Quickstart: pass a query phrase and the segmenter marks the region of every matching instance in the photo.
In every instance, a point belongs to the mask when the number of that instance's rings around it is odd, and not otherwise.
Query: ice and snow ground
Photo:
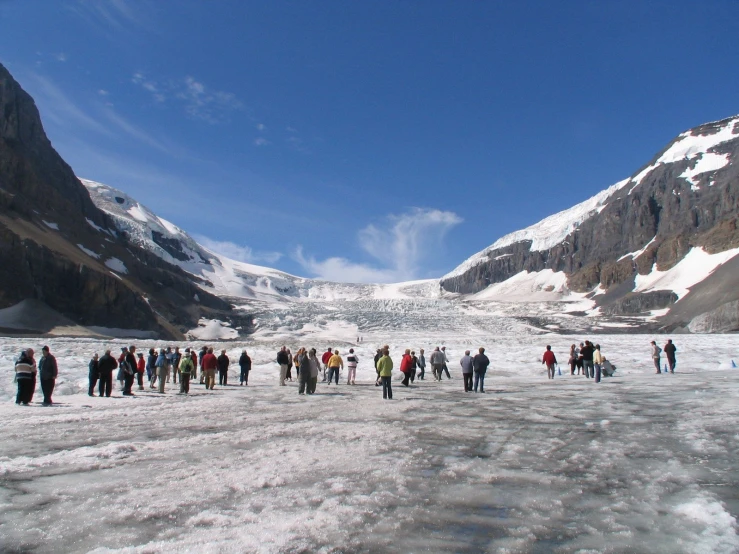
[[[0,413],[6,427],[0,446],[0,551],[71,552],[663,552],[668,553],[737,552],[739,421],[739,369],[731,368],[731,359],[739,360],[736,336],[677,336],[678,375],[653,375],[647,335],[595,336],[619,371],[600,385],[564,374],[549,382],[538,360],[548,342],[564,362],[568,345],[581,337],[551,336],[447,336],[453,379],[442,383],[427,380],[407,389],[394,382],[394,401],[382,401],[380,388],[374,388],[371,360],[375,345],[390,342],[397,363],[401,347],[432,349],[439,336],[396,330],[392,336],[364,335],[356,387],[319,385],[315,397],[298,397],[296,384],[278,388],[274,352],[281,343],[326,349],[327,335],[305,336],[300,341],[276,334],[224,346],[234,361],[245,346],[255,363],[248,388],[239,387],[236,367],[229,374],[233,385],[208,392],[195,383],[189,397],[145,391],[134,398],[90,398],[86,395],[87,359],[107,344],[86,339],[56,339],[48,341],[61,366],[54,407],[18,407],[13,403],[12,360],[23,345],[42,346],[37,339],[0,339],[0,361],[7,377],[0,382]],[[464,394],[458,364],[462,350],[486,345],[492,358],[485,395]],[[335,340],[332,345],[345,353],[348,343]]]

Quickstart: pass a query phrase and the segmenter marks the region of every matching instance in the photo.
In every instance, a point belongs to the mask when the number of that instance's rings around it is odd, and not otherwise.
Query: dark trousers
[[[223,386],[227,385],[227,378],[228,374],[227,371],[225,371],[219,370],[219,385]]]
[[[190,375],[190,373],[181,373],[180,376],[180,393],[185,393],[185,394],[189,393]]]
[[[485,372],[479,372],[475,371],[474,374],[474,392],[478,392],[478,384],[479,386],[479,392],[484,392],[484,384]]]
[[[99,394],[102,398],[102,396],[110,397],[112,389],[112,372],[100,373],[99,390]]]
[[[670,372],[670,373],[674,373],[675,366],[676,364],[676,359],[673,357],[669,357],[668,355],[667,359]]]
[[[339,373],[340,369],[339,367],[331,368],[330,366],[328,376],[328,382],[330,383],[334,377],[335,374],[335,384],[338,385],[339,381]]]
[[[451,377],[446,364],[444,364],[442,368],[443,371],[446,375],[448,379],[451,379]],[[441,378],[441,371],[440,373],[440,380]]]
[[[316,390],[317,384],[317,377],[311,377],[309,380],[308,384],[307,393],[310,394],[314,394]]]
[[[424,380],[425,371],[425,367],[419,366],[419,372],[418,377],[420,380]]]
[[[35,376],[30,378],[17,378],[17,389],[16,404],[20,403],[27,404],[31,402],[34,394],[36,383]]]
[[[601,366],[600,364],[596,364],[594,365],[595,373],[595,382],[598,383],[601,381]]]
[[[96,385],[98,381],[99,375],[96,373],[90,373],[89,376],[89,385],[88,394],[89,396],[93,396]]]
[[[410,372],[410,380],[412,384],[415,380],[416,376],[416,368],[412,368]]]
[[[392,392],[391,377],[381,377],[382,386],[383,390],[383,399],[392,399]]]
[[[48,405],[52,404],[52,395],[55,385],[55,379],[41,379],[41,387],[44,397],[43,404]]]
[[[248,384],[249,369],[241,368],[240,381],[241,383]]]
[[[310,391],[310,379],[309,375],[307,375],[301,372],[299,375],[299,394],[305,394],[306,390]]]
[[[143,372],[138,372],[137,370],[136,377],[139,388],[142,389],[143,387]]]
[[[463,373],[464,385],[464,392],[468,392],[473,390],[473,374],[471,373]]]
[[[124,376],[124,384],[123,395],[132,395],[132,389],[135,378],[135,375],[126,373]]]
[[[594,376],[594,365],[592,360],[583,360],[583,367],[585,375],[589,378],[593,378]]]
[[[575,373],[575,369],[577,365],[576,359],[575,361],[574,359],[569,362],[571,371],[571,375],[574,375]]]
[[[404,373],[404,377],[402,381],[402,383],[404,386],[408,386],[409,385],[410,375],[410,371],[408,371]]]

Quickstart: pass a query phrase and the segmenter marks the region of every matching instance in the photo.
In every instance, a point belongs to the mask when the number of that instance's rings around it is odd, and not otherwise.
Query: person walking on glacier
[[[166,353],[162,347],[159,352],[155,365],[157,371],[158,383],[158,392],[162,395],[165,391],[165,387],[167,380],[167,376],[168,368],[167,364]]]
[[[462,372],[464,384],[464,392],[472,392],[473,388],[473,360],[470,354],[470,350],[466,350],[464,356],[460,359],[460,364],[462,368]]]
[[[410,349],[406,349],[402,356],[399,370],[403,373],[404,377],[401,383],[408,388],[409,385],[410,375],[412,362],[412,358],[410,354]]]
[[[356,373],[357,368],[359,360],[358,356],[354,353],[354,349],[350,347],[347,357],[347,385],[355,385]]]
[[[420,380],[424,380],[425,373],[426,361],[424,354],[424,350],[422,347],[419,352],[417,363],[419,371],[418,377]]]
[[[221,354],[217,357],[217,364],[219,376],[219,386],[227,386],[228,373],[228,369],[230,365],[230,360],[227,355],[225,350],[221,350]]]
[[[89,381],[88,396],[94,396],[94,390],[99,378],[99,358],[97,353],[94,353],[92,358],[89,363],[88,368],[88,377]]]
[[[110,397],[111,395],[113,377],[112,374],[113,370],[118,367],[118,363],[111,353],[111,349],[106,349],[104,355],[100,358],[98,363],[99,377],[99,397]]]
[[[382,356],[378,362],[378,369],[382,385],[383,393],[383,399],[392,399],[392,375],[393,363],[390,357],[388,348],[384,348],[382,352]]]
[[[651,341],[651,345],[652,349],[651,354],[656,371],[657,375],[661,373],[661,369],[660,360],[662,350],[656,343],[656,341]]]
[[[443,364],[442,369],[445,374],[446,374],[447,378],[447,379],[451,379],[450,372],[449,374],[448,365],[449,361],[446,350],[446,346],[442,346],[441,348],[441,352],[443,356]],[[441,382],[441,372],[440,375],[440,379],[439,379]]]
[[[432,353],[430,357],[430,362],[434,376],[436,381],[441,381],[441,377],[443,369],[444,363],[444,355],[437,346]]]
[[[594,347],[590,341],[586,340],[584,345],[581,349],[580,354],[582,358],[583,362],[583,369],[584,375],[588,378],[594,378],[594,361],[593,363]]]
[[[287,373],[287,365],[289,361],[287,350],[287,346],[282,346],[276,357],[276,363],[280,366],[279,383],[280,386],[285,386],[285,381]]]
[[[317,356],[316,348],[312,348],[309,353],[309,357],[310,377],[308,385],[306,392],[308,394],[314,394],[316,390],[318,376],[321,369],[321,363]]]
[[[489,359],[485,354],[485,349],[480,346],[479,352],[473,359],[474,383],[474,392],[477,393],[479,384],[479,392],[484,394],[484,380],[487,369],[490,363]]]
[[[375,386],[380,386],[381,382],[379,374],[378,363],[379,361],[382,357],[382,348],[378,348],[374,357],[374,365],[376,372],[377,377],[376,378]]]
[[[334,351],[334,354],[329,358],[328,365],[329,370],[328,377],[328,385],[331,385],[332,378],[335,374],[335,384],[338,385],[339,381],[339,375],[340,369],[344,368],[343,360],[339,354],[339,350],[338,349]]]
[[[207,390],[213,390],[215,382],[215,375],[218,365],[218,361],[213,352],[213,348],[209,347],[207,352],[203,359],[203,370],[205,373],[205,385]]]
[[[542,358],[542,364],[546,364],[548,375],[548,379],[554,379],[555,370],[555,366],[557,363],[556,357],[551,349],[551,345],[547,345],[546,350]]]
[[[309,354],[304,347],[300,347],[294,357],[294,359],[296,370],[296,374],[299,384],[299,395],[303,395],[310,390],[310,380],[311,370]]]
[[[321,360],[323,367],[323,377],[322,382],[326,382],[327,378],[328,367],[328,363],[330,359],[333,354],[333,350],[330,346],[323,354]]]
[[[239,359],[240,373],[240,386],[248,386],[248,381],[249,373],[251,370],[251,359],[248,355],[246,350],[243,350]]]
[[[664,347],[664,351],[667,359],[670,373],[673,375],[676,364],[676,348],[671,339],[668,339]]]
[[[181,358],[178,369],[180,377],[180,394],[189,395],[189,387],[191,374],[195,365],[195,364],[190,354],[190,348],[186,348],[184,354]]]

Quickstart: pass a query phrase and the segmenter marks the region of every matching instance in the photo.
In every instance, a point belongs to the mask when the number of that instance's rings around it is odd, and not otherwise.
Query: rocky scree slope
[[[727,331],[739,329],[739,292],[736,261],[724,263],[698,284],[691,284],[689,293],[681,295],[668,287],[638,287],[639,281],[674,268],[696,249],[708,254],[726,253],[727,261],[733,257],[733,249],[739,247],[739,116],[696,127],[679,135],[647,165],[630,177],[571,209],[555,214],[528,228],[505,236],[483,251],[473,256],[439,282],[446,292],[466,294],[476,293],[495,283],[501,283],[522,272],[540,272],[546,269],[567,274],[567,286],[573,291],[591,294],[603,314],[637,314],[657,309],[670,309],[660,320],[664,330]]]
[[[154,331],[159,337],[182,338],[182,331],[196,325],[200,317],[214,314],[225,319],[232,315],[231,305],[224,301],[199,289],[183,271],[129,241],[125,233],[118,232],[110,217],[94,205],[86,189],[52,146],[44,132],[39,113],[32,98],[21,88],[4,66],[0,65],[0,257],[0,309],[9,307],[27,299],[38,300],[79,325]],[[44,329],[43,321],[35,329]],[[196,293],[200,301],[192,302]]]

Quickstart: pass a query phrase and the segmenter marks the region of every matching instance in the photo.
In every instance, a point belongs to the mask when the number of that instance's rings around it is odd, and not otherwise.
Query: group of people
[[[212,347],[203,346],[199,352],[192,348],[167,347],[158,350],[149,348],[147,359],[134,345],[123,347],[117,359],[108,348],[100,358],[96,352],[89,363],[89,382],[88,395],[93,397],[97,386],[99,396],[111,397],[114,370],[118,369],[117,379],[121,385],[123,396],[133,396],[133,385],[138,382],[138,390],[144,390],[144,374],[153,388],[164,394],[167,383],[179,384],[179,394],[188,394],[191,382],[200,377],[199,383],[207,390],[214,390],[216,371],[219,377],[219,386],[227,386],[230,360],[224,349],[217,357]],[[328,348],[318,360],[316,348],[301,348],[294,354],[284,345],[277,354],[276,361],[280,368],[279,385],[284,387],[287,380],[292,381],[292,367],[296,368],[300,394],[315,394],[319,375],[325,383],[338,385],[340,372],[347,367],[347,385],[355,385],[359,357],[351,347],[346,355],[346,364],[338,349]],[[50,353],[48,346],[44,346],[37,365],[32,347],[23,351],[15,364],[15,377],[17,384],[16,404],[28,405],[32,400],[39,377],[44,398],[43,406],[52,405],[52,395],[58,374],[56,358]],[[583,375],[600,383],[602,376],[612,376],[616,369],[601,351],[601,346],[586,340],[578,346],[571,344],[568,362],[571,375]],[[473,357],[468,349],[460,360],[465,392],[484,393],[484,378],[490,363],[482,346]],[[382,387],[384,399],[392,399],[392,371],[394,366],[389,345],[378,348],[374,360],[376,375],[375,386]],[[418,354],[407,348],[401,358],[399,369],[403,376],[401,384],[407,387],[417,379],[424,380],[427,365],[424,348]],[[663,349],[651,340],[653,362],[657,373],[662,373],[660,354],[664,353],[668,361],[663,372],[675,373],[677,348],[669,338]],[[428,358],[435,381],[441,381],[444,375],[451,379],[448,366],[449,360],[445,347],[437,346]],[[551,345],[547,345],[540,362],[547,366],[548,379],[554,379],[557,361]],[[240,369],[240,386],[247,386],[252,361],[244,349],[238,361]]]

